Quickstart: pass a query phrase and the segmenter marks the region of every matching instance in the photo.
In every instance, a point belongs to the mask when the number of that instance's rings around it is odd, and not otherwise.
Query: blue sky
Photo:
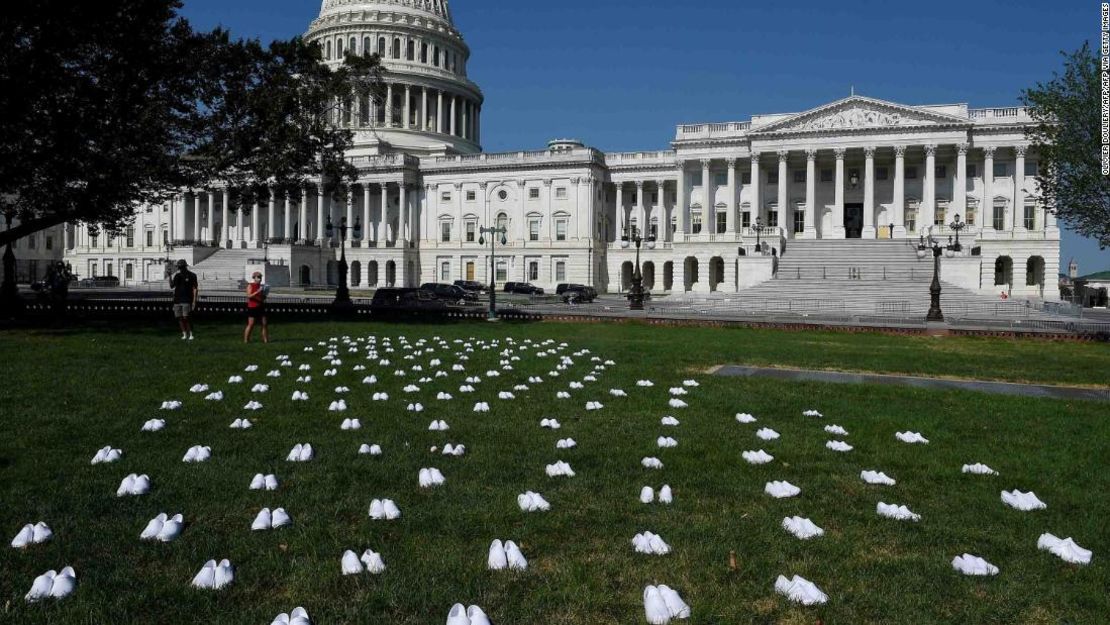
[[[733,0],[703,0],[689,3],[636,0],[456,0],[451,3],[454,19],[472,50],[468,74],[485,92],[482,126],[485,151],[538,149],[555,137],[574,137],[602,150],[665,150],[678,123],[743,120],[754,114],[800,111],[846,96],[854,85],[856,93],[908,104],[967,102],[971,107],[1015,106],[1022,88],[1049,78],[1061,65],[1059,50],[1072,50],[1098,35],[1098,2],[974,1],[914,3],[868,1],[828,3],[803,1],[750,3]],[[301,34],[320,10],[319,0],[185,0],[184,15],[201,27],[227,26],[235,35],[269,40]],[[1062,247],[1062,268],[1073,255],[1084,273],[1110,268],[1110,252],[1067,232]]]

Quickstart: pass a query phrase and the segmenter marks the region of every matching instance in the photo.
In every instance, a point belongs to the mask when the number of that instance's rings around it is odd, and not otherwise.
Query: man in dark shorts
[[[187,269],[188,265],[184,259],[179,259],[176,264],[178,270],[171,278],[170,285],[173,290],[173,311],[182,332],[182,340],[194,340],[191,321],[191,315],[196,306],[198,290],[197,275]]]

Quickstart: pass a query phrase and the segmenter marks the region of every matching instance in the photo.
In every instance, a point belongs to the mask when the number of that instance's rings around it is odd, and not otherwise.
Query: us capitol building
[[[658,238],[653,249],[641,249],[645,285],[657,292],[734,292],[772,279],[781,261],[819,249],[831,259],[881,248],[913,256],[920,236],[931,234],[946,244],[957,214],[966,226],[958,233],[963,248],[945,279],[983,294],[1055,299],[1060,237],[1054,215],[1035,204],[1037,155],[1028,147],[1024,132],[1031,119],[1022,108],[970,108],[965,104],[907,105],[855,95],[802,112],[756,115],[745,121],[678,125],[669,150],[607,154],[575,140],[551,140],[546,149],[500,153],[482,152],[482,90],[467,77],[470,49],[453,23],[447,0],[323,0],[320,14],[305,36],[322,48],[325,62],[337,66],[346,53],[382,55],[387,85],[385,101],[359,100],[334,120],[354,130],[356,146],[349,155],[361,174],[349,198],[337,203],[312,185],[291,196],[272,194],[246,213],[229,210],[228,191],[219,187],[191,189],[164,205],[139,207],[134,223],[121,237],[92,236],[86,227],[67,227],[55,236],[79,276],[116,275],[126,284],[163,281],[168,260],[186,258],[208,288],[236,287],[249,266],[264,264],[270,284],[327,285],[337,281],[338,240],[327,238],[326,221],[360,223],[362,232],[347,243],[350,287],[406,286],[463,279],[490,282],[489,241],[481,245],[479,227],[506,226],[507,245],[497,240],[496,281],[529,281],[551,291],[558,282],[579,282],[613,293],[628,289],[636,249],[621,242],[631,227]]]

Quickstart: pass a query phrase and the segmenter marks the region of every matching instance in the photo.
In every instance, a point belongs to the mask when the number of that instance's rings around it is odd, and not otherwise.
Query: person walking
[[[260,322],[262,339],[265,344],[269,342],[268,322],[266,316],[265,303],[269,288],[261,282],[263,277],[261,272],[255,271],[251,277],[251,282],[246,286],[247,304],[247,325],[244,331],[243,342],[249,343],[256,322]]]
[[[181,340],[194,340],[191,318],[197,304],[198,288],[198,280],[196,274],[188,270],[188,263],[183,259],[179,259],[176,264],[178,271],[170,278],[170,286],[173,291],[173,311],[182,333]]]

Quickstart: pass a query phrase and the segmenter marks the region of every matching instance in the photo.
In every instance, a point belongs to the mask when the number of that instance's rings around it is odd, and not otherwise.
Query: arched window
[[[384,58],[386,55],[386,39],[383,37],[379,37],[377,45],[377,54]]]
[[[434,46],[434,51],[433,62],[435,67],[440,67],[440,50],[438,46]]]
[[[1012,284],[1012,270],[1013,266],[1012,259],[1008,256],[1000,256],[995,260],[994,275],[994,283],[996,286],[1001,285],[1008,285]]]
[[[401,59],[401,42],[400,38],[394,38],[392,48],[392,57],[395,59]]]
[[[344,48],[344,43],[342,39],[337,39],[336,44],[336,59],[339,60],[343,58],[344,54],[343,52]]]
[[[325,60],[330,60],[332,52],[332,45],[331,41],[327,41],[325,49]]]
[[[421,51],[420,62],[427,65],[428,59],[428,45],[425,43],[421,43]]]
[[[1042,256],[1032,256],[1027,259],[1026,268],[1026,285],[1029,286],[1043,285],[1045,278],[1045,262]]]
[[[503,227],[507,228],[508,224],[508,217],[506,213],[502,212],[497,215],[496,224],[497,228],[501,228]]]
[[[370,37],[365,37],[363,40],[363,46],[362,50],[363,52],[363,56],[369,56],[372,52],[371,40]]]
[[[354,37],[350,37],[347,49],[350,54],[357,54],[357,39]]]
[[[409,40],[407,44],[407,54],[406,58],[410,61],[415,61],[415,43],[413,40]]]

